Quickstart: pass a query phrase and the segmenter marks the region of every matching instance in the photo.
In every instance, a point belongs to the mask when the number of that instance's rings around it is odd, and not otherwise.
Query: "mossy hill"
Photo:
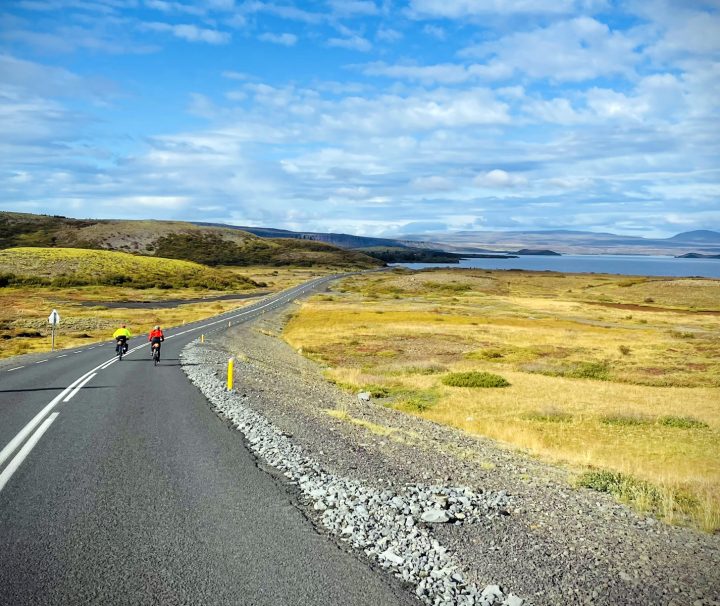
[[[247,290],[256,288],[262,285],[228,270],[211,268],[189,261],[148,257],[119,252],[81,249],[20,247],[0,251],[0,286],[87,286],[91,285],[122,286],[137,288],[196,288],[218,290]]]
[[[221,265],[242,266],[255,265],[334,266],[342,268],[365,268],[378,267],[382,262],[359,252],[341,249],[325,243],[303,240],[262,238],[240,230],[191,224],[185,222],[113,220],[82,220],[63,217],[20,213],[0,212],[0,249],[20,247],[67,248],[119,251],[138,255],[187,260],[213,266]]]

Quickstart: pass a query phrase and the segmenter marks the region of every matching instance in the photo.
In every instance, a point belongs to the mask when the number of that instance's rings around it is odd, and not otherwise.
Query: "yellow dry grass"
[[[56,348],[67,348],[109,339],[119,323],[125,322],[134,334],[144,333],[157,324],[166,327],[180,325],[210,317],[249,304],[257,299],[211,301],[183,304],[168,309],[160,306],[165,299],[196,299],[231,294],[232,290],[215,291],[203,289],[183,288],[169,290],[159,289],[136,289],[124,287],[94,286],[61,288],[24,286],[0,288],[0,359],[32,352],[50,351],[52,334],[46,320],[52,309],[57,309],[62,319],[56,331]],[[331,272],[326,269],[249,267],[240,269],[226,267],[226,271],[266,284],[261,290],[278,291]],[[109,308],[102,304],[110,301],[143,301],[152,304],[145,308]],[[81,303],[96,303],[86,307]],[[238,291],[245,295],[248,290]],[[159,303],[157,307],[152,306],[153,302]],[[182,266],[188,262],[179,262]]]
[[[720,308],[720,281],[693,279],[663,280],[609,276],[437,270],[357,277],[344,281],[330,300],[315,299],[307,303],[285,329],[288,342],[329,366],[328,378],[351,388],[386,389],[394,406],[427,419],[495,440],[577,469],[595,468],[617,471],[658,489],[652,509],[669,521],[689,520],[708,531],[720,528],[720,318]],[[442,384],[441,377],[449,371],[483,371],[499,374],[510,382],[510,387],[497,389],[454,388]],[[648,492],[635,487],[631,499],[638,508],[649,507]]]

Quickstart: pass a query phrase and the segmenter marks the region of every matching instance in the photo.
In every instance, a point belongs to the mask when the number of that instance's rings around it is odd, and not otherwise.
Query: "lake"
[[[501,269],[519,269],[539,271],[553,271],[571,273],[601,273],[627,275],[684,277],[693,276],[712,278],[720,278],[720,259],[685,259],[666,256],[610,255],[573,255],[553,256],[530,255],[507,259],[485,258],[473,258],[463,259],[457,264],[431,263],[400,263],[391,265],[417,269],[443,267],[458,268]]]

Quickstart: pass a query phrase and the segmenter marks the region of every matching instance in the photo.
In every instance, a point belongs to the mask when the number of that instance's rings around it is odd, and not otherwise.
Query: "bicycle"
[[[128,349],[127,341],[123,339],[117,339],[116,344],[116,354],[121,361],[124,354],[127,353],[127,347]]]
[[[159,365],[160,357],[160,344],[158,343],[153,343],[152,346],[152,358],[155,366]]]

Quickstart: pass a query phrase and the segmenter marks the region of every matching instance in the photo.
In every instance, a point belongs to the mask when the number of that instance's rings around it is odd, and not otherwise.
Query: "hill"
[[[342,267],[372,268],[383,263],[362,253],[345,250],[320,242],[282,238],[266,239],[238,229],[171,221],[81,220],[66,217],[0,212],[0,249],[19,247],[79,248],[127,252],[139,255],[188,260],[212,266],[219,265],[245,266],[250,265],[296,265],[305,266],[322,265]]]
[[[210,268],[193,262],[146,257],[120,252],[80,249],[20,247],[0,251],[0,286],[30,285],[45,286],[85,286],[89,285],[124,286],[139,288],[183,288],[188,287],[219,290],[239,290],[257,288],[259,284],[243,276],[239,276],[230,271]]]

